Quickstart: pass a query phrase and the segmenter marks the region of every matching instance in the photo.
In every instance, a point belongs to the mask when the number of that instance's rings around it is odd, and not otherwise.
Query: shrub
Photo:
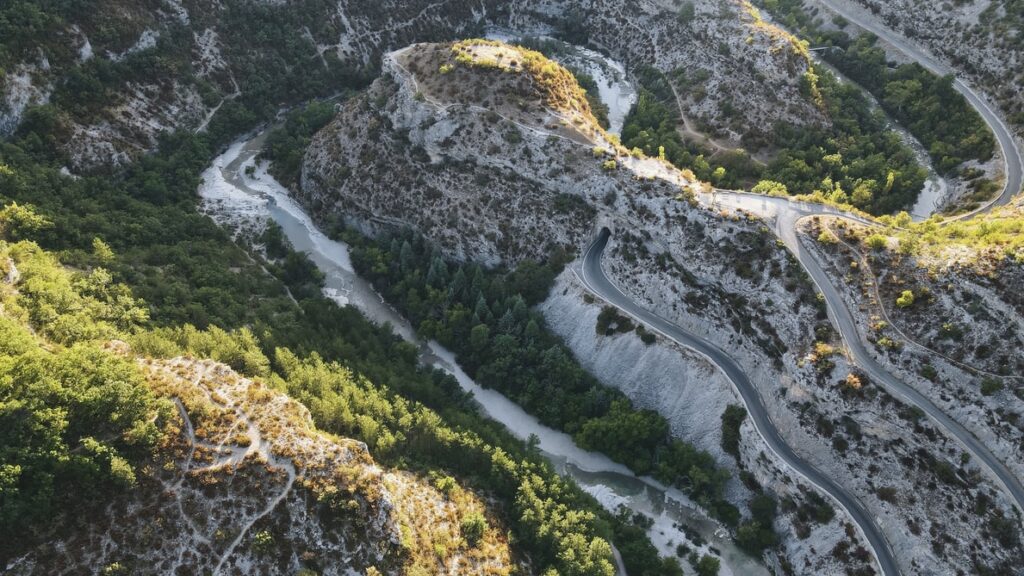
[[[114,562],[114,563],[107,565],[101,572],[103,576],[117,576],[126,575],[130,573],[129,569],[120,562]]]
[[[721,417],[721,426],[722,432],[721,445],[724,451],[734,456],[738,460],[740,456],[739,448],[740,436],[740,428],[747,414],[746,410],[743,406],[730,404],[726,408]]]
[[[620,315],[617,309],[612,306],[605,306],[602,310],[598,317],[596,328],[597,334],[608,336],[618,333],[627,333],[635,329],[631,320],[627,317]]]
[[[994,378],[985,378],[982,382],[980,388],[982,394],[986,396],[992,395],[1003,390],[1004,386],[1002,382]]]
[[[469,546],[474,547],[481,541],[488,527],[487,521],[480,512],[473,512],[464,518],[460,526],[461,534]]]
[[[909,290],[904,290],[901,294],[896,300],[896,305],[901,308],[908,308],[914,304],[915,298],[913,291]]]
[[[860,390],[863,384],[859,376],[853,373],[849,373],[846,378],[844,382],[847,387],[853,390]]]
[[[865,242],[868,247],[873,250],[880,250],[886,247],[887,241],[885,237],[879,234],[872,234],[866,238]]]
[[[692,22],[695,17],[695,7],[693,3],[689,1],[682,4],[677,17],[679,23],[685,26]]]
[[[703,555],[697,563],[695,567],[698,576],[716,576],[719,574],[720,566],[720,561],[719,559],[709,555]]]
[[[881,337],[876,343],[883,348],[892,349],[896,349],[900,348],[900,343],[888,337]]]
[[[434,484],[437,489],[447,497],[450,497],[458,486],[454,478],[446,475],[438,475],[434,480]]]
[[[930,364],[926,364],[921,367],[920,371],[920,375],[930,381],[935,381],[938,375],[936,368]]]
[[[896,504],[898,495],[896,487],[879,487],[876,491],[877,496],[884,501],[892,504]]]
[[[274,538],[268,531],[264,530],[256,533],[253,539],[253,548],[261,554],[265,554],[273,548],[274,544]]]

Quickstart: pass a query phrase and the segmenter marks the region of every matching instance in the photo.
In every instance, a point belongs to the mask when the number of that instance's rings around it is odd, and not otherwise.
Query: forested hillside
[[[517,552],[537,567],[555,566],[561,574],[611,574],[609,539],[624,545],[629,563],[653,574],[664,573],[643,533],[629,530],[629,520],[612,518],[572,485],[558,478],[545,462],[494,424],[483,419],[450,377],[418,367],[415,351],[385,329],[375,327],[350,308],[343,309],[304,286],[317,284],[316,275],[292,276],[289,289],[302,299],[295,305],[285,296],[284,285],[245,257],[216,228],[207,228],[220,247],[204,249],[191,231],[164,228],[158,239],[136,234],[132,257],[120,253],[123,220],[113,211],[105,229],[115,248],[95,235],[88,249],[75,247],[75,239],[95,230],[59,211],[45,212],[9,202],[3,212],[4,234],[9,239],[33,238],[57,250],[85,274],[66,269],[54,256],[30,242],[3,244],[5,284],[4,319],[5,342],[3,370],[13,384],[3,392],[3,412],[13,425],[5,428],[4,509],[5,557],[10,558],[40,540],[73,526],[53,520],[77,517],[132,488],[138,465],[156,446],[171,405],[155,399],[145,377],[130,362],[102,349],[106,341],[125,338],[141,353],[161,358],[185,353],[224,362],[245,375],[262,378],[308,405],[319,428],[367,442],[373,455],[391,465],[454,476],[502,502],[498,510],[518,536]],[[5,163],[1,176],[14,194],[32,189],[48,180],[72,188],[53,195],[70,199],[75,181],[98,186],[116,199],[116,187],[105,178],[72,181],[15,156],[36,170],[27,172]],[[114,282],[102,266],[129,271],[129,262],[139,262],[140,274],[123,274],[137,291],[158,296],[152,303],[133,299],[127,286]],[[169,219],[181,214],[135,200],[126,209],[148,209]],[[186,298],[192,291],[208,295],[185,307],[177,306],[171,296]],[[158,241],[178,240],[180,261],[156,256],[174,249]],[[86,501],[68,497],[86,489],[100,496]],[[198,330],[180,318],[202,319],[209,330]],[[143,273],[158,261],[165,276]],[[180,279],[159,291],[160,277]],[[34,337],[15,320],[26,322],[39,335]],[[185,276],[194,279],[191,286],[180,283]],[[67,234],[53,233],[57,222]]]
[[[39,293],[40,313],[70,345],[80,337],[89,343],[57,356],[75,364],[90,364],[102,376],[126,370],[123,384],[107,389],[88,372],[75,376],[100,387],[93,395],[74,380],[63,382],[96,403],[103,398],[127,402],[140,419],[162,405],[122,360],[89,357],[109,338],[126,338],[142,353],[160,357],[187,353],[224,362],[245,375],[266,378],[308,405],[319,428],[365,441],[384,464],[453,476],[499,501],[498,512],[517,535],[516,553],[535,568],[554,567],[561,574],[611,574],[609,541],[615,541],[636,573],[664,574],[673,564],[662,565],[641,531],[633,528],[629,519],[613,518],[572,485],[560,479],[540,457],[492,423],[481,418],[451,378],[419,367],[415,351],[388,331],[372,325],[351,308],[340,308],[320,295],[316,271],[304,256],[285,250],[286,268],[254,261],[196,209],[197,176],[223,141],[246,127],[240,116],[217,116],[203,135],[179,134],[166,138],[157,154],[143,157],[123,171],[75,178],[60,174],[59,159],[38,146],[38,132],[19,133],[0,148],[0,179],[8,239],[31,238],[49,252],[46,266],[67,285],[77,282],[62,266],[92,271],[88,277],[102,285],[83,294],[100,297],[98,318],[83,315],[66,295],[54,296],[65,308],[53,309]],[[70,434],[48,440],[21,436],[6,443],[25,459],[5,461],[4,513],[13,536],[4,554],[8,558],[55,532],[51,520],[81,516],[83,508],[130,491],[134,466],[156,442],[152,418],[139,421],[119,416],[120,426],[134,431],[122,440],[95,445]],[[60,407],[32,394],[32,380],[4,392],[6,414],[30,413],[41,420],[58,416]],[[66,453],[82,453],[76,466],[56,466],[31,455],[41,452],[59,457],[45,442],[64,444]],[[86,501],[65,499],[90,485],[108,495]],[[91,420],[71,421],[73,434],[97,434]],[[59,370],[61,363],[47,360],[46,370]],[[12,361],[4,370],[32,364]],[[12,356],[32,351],[14,346]],[[348,369],[361,376],[349,379]],[[117,307],[108,312],[107,299]]]
[[[875,36],[868,33],[858,33],[841,18],[825,23],[820,14],[806,9],[803,3],[797,0],[767,0],[759,3],[784,25],[821,49],[821,58],[873,95],[887,115],[897,122],[921,142],[938,172],[948,177],[960,176],[972,189],[963,207],[971,208],[995,195],[997,186],[977,170],[976,164],[988,162],[996,151],[996,143],[993,135],[980,116],[953,86],[955,78],[951,75],[941,77],[916,63],[892,63]],[[900,205],[894,205],[888,212],[894,211]]]

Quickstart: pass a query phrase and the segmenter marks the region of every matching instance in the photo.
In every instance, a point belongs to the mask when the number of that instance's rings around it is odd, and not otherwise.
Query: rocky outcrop
[[[23,64],[0,79],[0,137],[10,136],[20,123],[26,108],[44,103],[48,100],[51,88],[45,84],[41,86],[36,84],[38,77],[45,77],[45,68],[32,64]]]
[[[427,482],[407,472],[386,470],[375,463],[362,442],[323,435],[315,430],[308,409],[280,392],[241,376],[223,364],[186,358],[159,360],[138,359],[158,395],[168,399],[168,433],[151,462],[141,467],[137,486],[121,498],[114,499],[99,517],[78,521],[72,535],[47,542],[6,566],[8,574],[104,573],[164,574],[173,573],[239,573],[294,574],[310,569],[321,575],[363,573],[374,568],[382,574],[404,574],[409,556],[441,535],[458,535],[456,504]],[[438,574],[504,574],[512,564],[507,546],[467,552],[448,551],[448,561],[435,565]],[[484,502],[470,495],[473,505],[484,510]],[[129,353],[125,344],[114,344],[121,353]]]

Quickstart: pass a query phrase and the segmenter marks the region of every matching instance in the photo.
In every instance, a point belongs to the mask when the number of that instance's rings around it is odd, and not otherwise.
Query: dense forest
[[[833,47],[820,53],[823,59],[874,95],[886,113],[903,126],[925,146],[937,170],[946,175],[968,170],[961,165],[970,160],[987,161],[995,151],[995,140],[982,118],[954,88],[953,76],[939,77],[916,63],[898,65],[889,61],[874,35],[865,33],[852,38],[844,31],[827,30],[818,25],[799,0],[761,0],[760,4],[767,8],[782,24],[818,46]]]
[[[547,329],[542,315],[531,307],[544,299],[566,260],[566,254],[553,253],[545,263],[523,262],[514,271],[486,270],[477,265],[446,262],[423,238],[407,233],[371,241],[351,232],[344,237],[353,249],[353,262],[362,275],[372,280],[383,296],[397,306],[425,338],[434,339],[456,352],[460,365],[482,385],[493,387],[514,400],[545,424],[571,434],[580,446],[606,454],[642,475],[652,475],[665,483],[679,487],[726,524],[738,528],[739,543],[756,555],[776,543],[771,518],[761,516],[742,522],[739,511],[722,497],[730,473],[718,467],[709,454],[671,436],[666,418],[653,411],[636,409],[622,393],[602,384],[581,367],[564,344]]]
[[[0,240],[0,277],[20,279],[18,289],[5,282],[0,287],[0,433],[0,558],[4,558],[22,542],[30,529],[45,526],[61,514],[81,508],[81,495],[88,494],[96,498],[134,485],[136,475],[135,463],[157,444],[160,434],[159,422],[169,408],[157,401],[134,362],[103,350],[104,341],[118,336],[147,320],[146,310],[101,267],[75,276],[63,269],[55,257],[30,242]],[[0,232],[3,238],[31,236],[33,227],[49,224],[27,207],[11,205],[0,211]]]
[[[766,187],[775,193],[796,195],[815,194],[835,203],[848,204],[875,215],[889,213],[910,206],[920,191],[927,175],[910,150],[888,126],[885,116],[872,106],[857,87],[839,81],[828,71],[816,77],[815,85],[831,122],[831,127],[778,124],[766,142],[753,142],[757,146],[767,146],[773,149],[773,158],[765,165],[741,150],[713,153],[700,144],[683,138],[678,129],[680,118],[670,82],[685,85],[699,84],[701,78],[689,78],[682,70],[668,75],[649,68],[640,71],[641,92],[638,104],[628,116],[622,134],[622,143],[629,148],[638,148],[650,156],[661,156],[678,167],[692,170],[698,178],[724,188],[753,188],[756,192]]]

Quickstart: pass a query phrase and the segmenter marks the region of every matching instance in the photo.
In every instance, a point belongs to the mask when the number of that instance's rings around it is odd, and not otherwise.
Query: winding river
[[[264,133],[234,144],[205,171],[199,192],[205,212],[230,231],[259,230],[268,219],[277,223],[296,250],[305,252],[325,275],[324,294],[342,306],[353,305],[378,326],[388,324],[400,336],[420,346],[422,361],[452,374],[464,390],[472,393],[485,414],[506,426],[511,433],[524,440],[534,437],[539,440],[539,449],[552,463],[558,472],[571,478],[610,511],[615,512],[621,505],[654,521],[648,535],[663,556],[675,556],[677,544],[683,543],[702,554],[711,554],[721,559],[723,576],[765,576],[769,573],[763,564],[740,550],[726,535],[721,526],[702,511],[681,491],[667,487],[650,477],[638,477],[625,467],[598,453],[586,451],[576,446],[571,437],[541,424],[516,404],[496,391],[481,387],[459,368],[452,353],[435,342],[421,342],[407,321],[383,301],[370,284],[355,273],[346,244],[331,239],[321,232],[303,209],[267,171],[267,164],[256,159],[265,137]],[[699,535],[700,545],[694,543],[693,534]],[[619,573],[626,574],[619,560]]]

